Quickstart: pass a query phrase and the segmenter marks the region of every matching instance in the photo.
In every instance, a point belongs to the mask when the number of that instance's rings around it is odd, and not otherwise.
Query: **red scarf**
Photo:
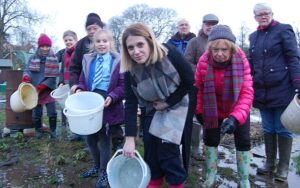
[[[69,73],[69,68],[71,60],[72,54],[74,51],[75,47],[74,46],[69,49],[66,49],[65,53],[64,54],[64,79],[65,83],[67,81],[69,81],[70,74]]]
[[[222,101],[223,111],[231,112],[234,106],[238,99],[240,91],[242,87],[244,80],[244,65],[241,57],[239,53],[232,54],[231,62],[228,62],[227,66],[218,67],[226,69],[224,74],[223,87]],[[207,59],[208,63],[207,72],[205,79],[203,93],[203,112],[204,124],[205,128],[218,128],[218,115],[217,102],[215,90],[214,75],[213,71],[214,67],[214,62],[211,57],[207,53]]]

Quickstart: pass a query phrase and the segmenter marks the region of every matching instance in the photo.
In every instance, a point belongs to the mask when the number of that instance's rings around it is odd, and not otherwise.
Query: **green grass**
[[[5,117],[5,111],[0,110],[0,125],[2,125],[4,124],[6,118]],[[1,127],[2,126],[0,126],[0,127]]]
[[[296,163],[296,170],[297,174],[300,174],[300,155],[299,155],[295,157],[294,160]]]

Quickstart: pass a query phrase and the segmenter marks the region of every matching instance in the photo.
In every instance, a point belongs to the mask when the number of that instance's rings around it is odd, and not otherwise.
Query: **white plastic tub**
[[[290,131],[297,134],[300,134],[300,102],[297,96],[299,94],[295,95],[293,99],[285,110],[282,114],[281,117],[281,121],[284,127]]]
[[[15,112],[24,112],[24,111],[33,109],[37,105],[38,101],[38,95],[36,91],[36,89],[32,84],[28,83],[21,83],[18,88],[18,90],[13,93],[10,98],[10,103],[11,109]]]
[[[125,157],[122,153],[122,149],[119,149],[110,160],[107,165],[107,168],[108,180],[111,188],[146,188],[149,183],[151,176],[150,170],[148,166],[137,151],[135,151],[136,155],[135,157],[131,158]]]
[[[79,92],[71,95],[66,99],[65,104],[65,108],[67,108],[69,112],[71,111],[75,113],[85,113],[99,111],[99,109],[103,109],[104,105],[104,98],[99,94],[94,92],[84,91],[83,92]]]
[[[78,113],[70,111],[67,110],[69,109],[64,108],[63,112],[66,116],[67,117],[70,129],[72,132],[81,135],[88,135],[93,134],[97,132],[102,128],[103,116],[103,108],[98,110],[99,111],[83,113]]]
[[[65,106],[65,102],[69,95],[70,89],[69,84],[66,84],[62,86],[57,88],[50,93],[50,96],[56,100],[59,104],[61,107],[62,108],[66,107]]]

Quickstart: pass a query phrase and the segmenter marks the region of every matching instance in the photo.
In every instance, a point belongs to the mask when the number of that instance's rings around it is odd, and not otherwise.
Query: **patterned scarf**
[[[132,86],[133,91],[137,97],[141,105],[146,107],[146,112],[150,112],[153,108],[153,101],[164,101],[177,89],[179,85],[181,80],[179,75],[177,71],[170,61],[166,56],[162,61],[147,66],[139,64],[135,64],[132,70],[130,71],[132,76],[135,83]],[[163,111],[156,111],[152,120],[149,131],[152,135],[176,144],[180,144],[182,136],[188,109],[188,96],[186,95],[180,102],[173,106]]]
[[[226,69],[224,75],[223,86],[222,105],[223,111],[231,112],[234,106],[238,99],[241,88],[244,81],[244,67],[242,59],[239,53],[236,53],[232,56],[231,61],[225,68]],[[207,55],[206,57],[208,62],[207,73],[204,84],[203,95],[203,110],[204,124],[206,128],[218,128],[218,113],[216,95],[215,91],[214,78],[213,67],[214,69],[216,63],[213,61],[211,56]]]
[[[58,59],[51,49],[46,57],[45,66],[44,77],[57,77],[59,74],[59,68]],[[41,59],[42,57],[39,49],[34,55],[29,62],[29,70],[35,72],[39,72],[40,70]]]
[[[68,83],[70,75],[69,77],[69,68],[72,54],[75,48],[74,46],[69,49],[66,49],[65,53],[64,54],[64,79],[65,83]]]
[[[153,109],[153,102],[158,100],[163,101],[172,93],[176,90],[180,83],[180,78],[178,73],[167,57],[160,62],[146,66],[143,64],[135,64],[132,70],[130,71],[132,75],[134,80],[137,84],[136,87],[133,87],[133,90],[138,97],[141,104],[146,107],[147,113]]]

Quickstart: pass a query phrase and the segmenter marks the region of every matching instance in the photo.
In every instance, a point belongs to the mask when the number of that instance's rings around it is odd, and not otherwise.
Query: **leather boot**
[[[204,183],[203,187],[208,188],[210,188],[214,186],[216,178],[217,172],[218,154],[218,149],[217,147],[213,147],[205,146],[206,152],[206,180]]]
[[[264,136],[265,147],[266,161],[264,165],[264,166],[258,168],[257,171],[258,174],[266,175],[271,173],[275,173],[276,167],[277,146],[277,135],[275,134],[269,134],[265,133]]]
[[[43,135],[42,126],[42,122],[41,118],[37,118],[33,120],[33,122],[35,129],[35,138],[37,139],[41,139]]]
[[[53,139],[57,138],[56,131],[57,121],[57,117],[49,117],[50,132],[50,138]]]
[[[278,136],[279,157],[279,162],[277,166],[277,171],[275,175],[275,180],[283,182],[287,181],[288,174],[289,168],[290,159],[292,146],[293,138],[283,137]]]
[[[241,188],[250,188],[249,175],[250,159],[250,155],[249,151],[237,151],[236,158],[237,156],[237,168],[238,172],[239,186]]]

